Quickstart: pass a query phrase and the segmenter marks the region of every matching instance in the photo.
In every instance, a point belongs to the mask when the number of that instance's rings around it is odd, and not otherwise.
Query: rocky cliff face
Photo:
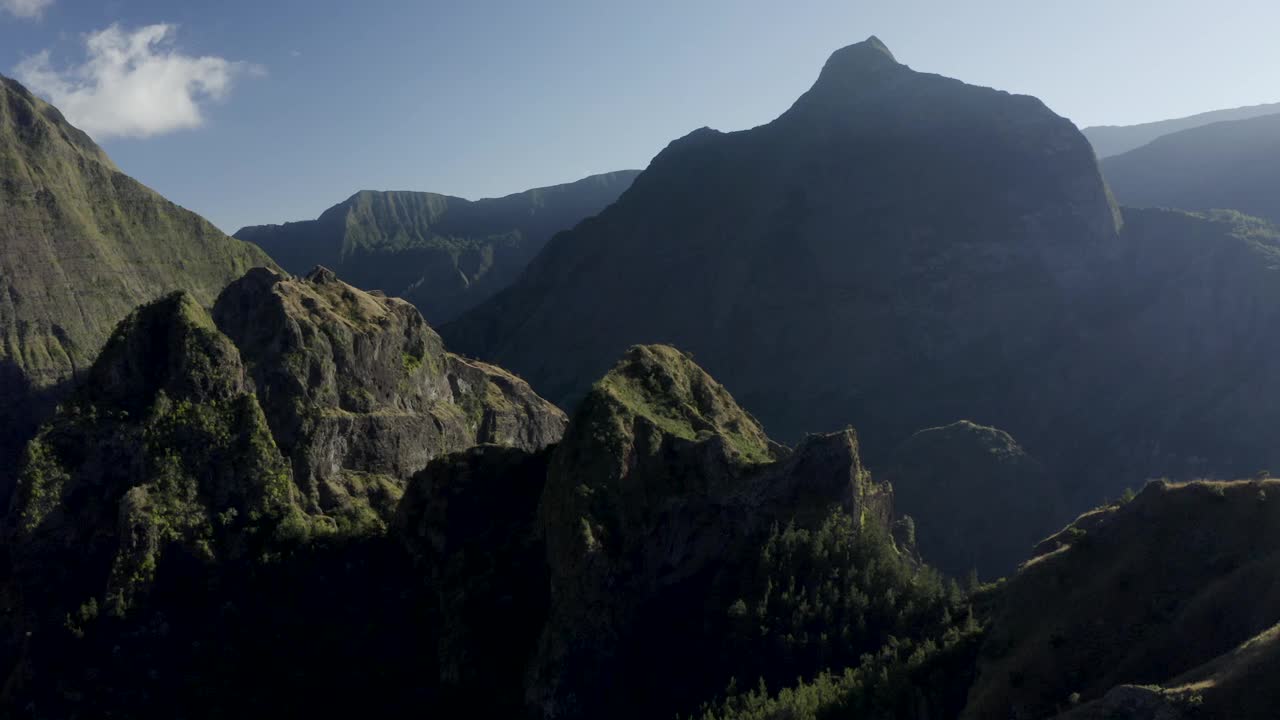
[[[1032,97],[1013,95],[911,70],[873,39],[834,53],[811,90],[774,122],[743,132],[696,131],[665,148],[617,204],[553,240],[512,288],[442,329],[451,345],[515,369],[556,402],[573,404],[625,346],[638,342],[668,342],[690,350],[778,437],[792,442],[815,428],[858,427],[867,446],[887,451],[917,429],[969,417],[1007,428],[1033,394],[1013,393],[1046,349],[1083,331],[1098,298],[1095,268],[1116,246],[1118,218],[1088,143],[1072,125]]]
[[[331,271],[319,268],[301,280],[262,269],[253,271],[224,290],[213,309],[216,323],[241,349],[275,437],[293,466],[294,477],[310,509],[359,525],[390,518],[406,479],[433,458],[486,442],[536,450],[558,440],[566,421],[562,413],[532,392],[526,383],[498,368],[447,353],[439,338],[413,306],[404,301],[361,291],[339,281]]]
[[[1039,365],[1038,418],[1025,422],[1015,434],[1043,462],[1073,480],[1076,507],[1087,507],[1156,476],[1179,479],[1248,477],[1272,467],[1280,467],[1280,416],[1267,398],[1280,387],[1280,377],[1267,359],[1280,349],[1280,230],[1262,221],[1232,213],[1191,214],[1174,211],[1126,209],[1121,253],[1107,271],[1107,284],[1116,288],[1110,312],[1099,318],[1074,346],[1062,345]]]
[[[0,365],[16,366],[35,387],[46,387],[88,368],[116,324],[138,305],[177,289],[188,290],[199,303],[210,304],[227,283],[255,265],[272,265],[270,259],[253,245],[226,237],[202,218],[177,206],[122,173],[87,135],[68,124],[59,112],[11,79],[0,78],[0,229]]]
[[[145,698],[210,691],[224,681],[279,700],[259,682],[242,679],[205,645],[225,642],[248,653],[268,637],[255,635],[274,625],[274,603],[249,600],[260,592],[280,592],[302,605],[289,611],[322,624],[334,613],[327,602],[294,595],[326,575],[360,578],[377,586],[359,607],[395,606],[399,623],[417,628],[424,621],[403,607],[419,586],[384,539],[407,480],[432,459],[486,442],[537,452],[561,437],[565,416],[505,371],[450,355],[411,304],[355,290],[321,269],[300,280],[257,268],[222,292],[212,315],[189,293],[173,294],[137,310],[121,323],[86,378],[26,449],[6,530],[12,567],[0,584],[0,596],[7,611],[0,626],[10,685],[5,702],[22,698],[73,714],[86,693],[127,715]],[[123,669],[103,670],[109,655],[138,665],[173,663],[173,677],[156,686]],[[325,636],[342,646],[356,639],[345,631],[307,632],[298,626],[288,631],[300,648]],[[183,675],[183,663],[210,663],[194,675]],[[377,643],[393,630],[375,622]],[[293,657],[293,651],[274,649],[262,657]],[[65,655],[65,675],[52,670]]]
[[[592,389],[575,414],[564,440],[553,456],[538,521],[546,542],[551,612],[530,672],[528,703],[547,717],[589,717],[619,697],[635,695],[635,712],[642,711],[645,680],[631,676],[670,636],[674,627],[697,627],[708,598],[718,597],[717,585],[748,560],[774,525],[792,523],[815,528],[836,508],[867,524],[888,528],[891,490],[873,482],[862,466],[852,432],[810,437],[793,452],[768,440],[757,422],[742,410],[723,388],[681,352],[665,346],[637,346]]]
[[[324,212],[317,220],[242,228],[235,237],[259,244],[287,270],[300,274],[316,264],[330,266],[356,286],[380,289],[413,302],[432,324],[447,322],[507,286],[555,233],[570,228],[611,204],[627,189],[638,172],[629,170],[591,176],[572,183],[536,189],[504,197],[474,201],[434,193],[363,191]]]
[[[1224,483],[1150,484],[1131,501],[1087,513],[1059,534],[1044,541],[1004,591],[982,654],[978,679],[970,693],[964,718],[1044,718],[1085,703],[1067,718],[1106,717],[1103,709],[1127,717],[1264,717],[1273,712],[1275,696],[1268,681],[1252,687],[1244,684],[1275,668],[1275,626],[1280,620],[1280,556],[1274,550],[1280,529],[1280,508],[1274,498],[1280,487],[1275,479]]]
[[[1011,573],[1041,539],[1060,529],[1068,519],[1058,479],[1005,432],[962,420],[947,426],[922,430],[898,448],[876,475],[893,485],[896,511],[914,519],[916,545],[925,561],[954,577],[962,578],[974,570],[987,581]]]

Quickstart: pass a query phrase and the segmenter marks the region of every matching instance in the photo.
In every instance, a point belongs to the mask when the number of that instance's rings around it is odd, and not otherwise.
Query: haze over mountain
[[[1103,159],[1128,152],[1143,146],[1163,136],[1215,123],[1241,120],[1268,115],[1280,114],[1280,102],[1206,112],[1186,117],[1125,126],[1114,126],[1110,125],[1086,127],[1082,131],[1093,147],[1098,157]]]
[[[572,183],[535,189],[499,198],[471,201],[434,193],[363,191],[324,212],[317,220],[241,228],[234,236],[258,244],[288,271],[301,274],[316,265],[326,265],[359,287],[376,288],[414,303],[431,323],[445,323],[508,285],[556,232],[568,229],[612,203],[628,188],[639,171],[629,170],[591,176]]]
[[[816,429],[855,425],[874,467],[916,431],[965,419],[1002,429],[1061,478],[1069,507],[1084,508],[1152,476],[1248,475],[1280,459],[1280,410],[1246,387],[1272,387],[1280,375],[1262,359],[1279,347],[1275,228],[1248,218],[1118,210],[1104,183],[1092,150],[1078,130],[1037,101],[914,71],[896,61],[875,38],[834,53],[811,90],[771,124],[732,134],[700,129],[666,148],[617,204],[551,242],[513,286],[441,330],[453,347],[514,369],[554,401],[571,407],[603,364],[632,341],[664,341],[693,352],[775,436],[793,440]]]
[[[1248,119],[1214,123],[1166,135],[1140,148],[1106,159],[1103,163],[1104,175],[1119,200],[1127,205],[1170,207],[1188,210],[1232,209],[1280,223],[1280,114],[1276,113]]]
[[[1098,267],[1118,251],[1118,217],[1087,143],[1075,128],[1036,100],[912,71],[874,38],[833,53],[812,89],[773,123],[733,134],[701,129],[671,144],[635,182],[631,190],[602,214],[555,238],[511,288],[441,330],[456,348],[512,366],[551,399],[571,406],[603,365],[632,341],[666,341],[689,350],[729,386],[770,431],[786,439],[851,423],[863,430],[864,446],[884,452],[916,430],[969,417],[1017,432],[1012,424],[1027,376],[1049,346],[1084,333],[1100,303]]]
[[[0,532],[0,716],[28,718],[485,717],[747,720],[899,719],[1234,720],[1274,717],[1280,661],[1280,483],[1264,471],[1280,458],[1280,229],[1242,212],[1117,208],[1084,135],[1037,100],[910,70],[874,38],[834,52],[811,89],[774,122],[734,134],[702,129],[671,144],[635,181],[625,172],[476,204],[430,193],[360,193],[315,221],[257,230],[302,273],[280,272],[255,246],[225,237],[121,175],[92,142],[14,84],[0,85],[0,149],[6,302],[51,313],[5,315],[7,364],[25,396],[1,387],[0,427],[24,445],[0,470],[18,477]],[[446,314],[517,280],[446,327],[449,346],[410,301],[353,285],[309,259],[312,252]],[[67,345],[60,317],[106,317],[140,295],[97,346]],[[533,380],[453,351],[455,339],[472,352],[508,360]],[[1150,475],[1253,477],[1250,481],[1146,482]],[[30,382],[49,384],[38,413]]]

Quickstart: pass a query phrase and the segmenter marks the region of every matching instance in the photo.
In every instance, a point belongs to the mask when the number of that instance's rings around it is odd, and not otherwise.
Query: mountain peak
[[[862,79],[876,75],[887,70],[903,67],[884,43],[875,36],[871,36],[867,40],[847,46],[836,51],[831,55],[824,66],[817,83],[819,87],[826,85],[843,85],[854,79]]]

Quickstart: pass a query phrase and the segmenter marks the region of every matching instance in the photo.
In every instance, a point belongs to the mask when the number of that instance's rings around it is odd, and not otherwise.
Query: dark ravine
[[[570,183],[525,191],[504,197],[472,201],[437,193],[363,191],[324,212],[317,220],[241,228],[235,237],[258,244],[291,273],[301,273],[318,264],[330,267],[358,287],[379,289],[414,303],[431,324],[445,323],[509,285],[554,234],[572,227],[610,205],[627,189],[639,171],[626,170],[595,175]]]

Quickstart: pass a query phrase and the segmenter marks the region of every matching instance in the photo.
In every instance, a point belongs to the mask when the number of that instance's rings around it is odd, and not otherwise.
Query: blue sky
[[[1200,0],[1077,0],[1071,4],[1004,0],[792,0],[645,0],[464,0],[460,1],[184,0],[0,0],[0,73],[40,78],[99,123],[98,138],[122,169],[230,232],[245,224],[310,218],[359,189],[416,189],[474,197],[494,196],[620,168],[642,167],[671,140],[703,125],[731,131],[768,122],[808,88],[831,51],[876,33],[903,63],[977,83],[1034,95],[1079,124],[1128,124],[1280,99],[1279,5],[1273,0],[1239,0],[1211,5]],[[153,72],[94,86],[95,71],[121,47],[140,47]],[[86,68],[89,39],[114,25],[116,35],[98,36],[99,64]],[[129,46],[149,26],[155,43]]]

